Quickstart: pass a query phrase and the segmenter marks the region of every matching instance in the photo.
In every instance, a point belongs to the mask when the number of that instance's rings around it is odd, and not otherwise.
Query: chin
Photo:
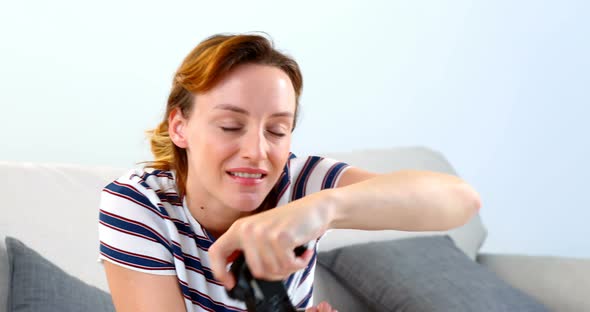
[[[253,200],[247,200],[241,199],[233,202],[233,204],[229,207],[234,207],[238,210],[244,212],[250,212],[255,210],[260,206],[263,201],[264,200],[257,200],[259,199]]]

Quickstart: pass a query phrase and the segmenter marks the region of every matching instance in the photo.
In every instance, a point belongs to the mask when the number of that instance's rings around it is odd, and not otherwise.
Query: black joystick
[[[296,312],[305,310],[297,310],[291,303],[286,290],[282,281],[269,281],[254,278],[251,273],[247,265],[243,253],[232,263],[230,270],[236,280],[236,285],[231,290],[227,291],[228,295],[232,298],[240,300],[245,302],[247,307],[247,312]],[[306,250],[306,246],[297,246],[294,251],[297,257],[301,256]]]

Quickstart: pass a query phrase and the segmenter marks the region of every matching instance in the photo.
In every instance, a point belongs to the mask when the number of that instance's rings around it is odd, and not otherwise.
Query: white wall
[[[293,149],[300,154],[378,147],[425,145],[444,153],[462,176],[480,191],[483,201],[482,215],[490,233],[483,251],[590,257],[590,200],[588,196],[590,169],[589,127],[590,105],[590,6],[587,1],[317,1],[313,2],[237,1],[204,2],[190,1],[3,1],[0,5],[0,159],[130,166],[151,156],[142,131],[154,126],[162,114],[173,72],[192,47],[207,36],[219,32],[268,31],[279,48],[297,58],[304,74],[303,110]]]

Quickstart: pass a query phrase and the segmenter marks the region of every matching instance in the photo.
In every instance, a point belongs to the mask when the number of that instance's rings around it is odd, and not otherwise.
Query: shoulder
[[[101,202],[115,200],[120,203],[132,205],[138,205],[163,212],[164,207],[160,203],[165,202],[173,204],[182,204],[177,192],[174,172],[149,168],[135,168],[128,171],[120,177],[104,187],[102,193]]]
[[[295,157],[294,155],[289,161],[288,167],[290,172],[290,177],[293,182],[300,181],[318,180],[316,183],[321,183],[321,189],[340,187],[360,182],[378,176],[379,174],[367,171],[358,167],[352,166],[345,162],[330,158],[319,156]]]
[[[175,175],[173,171],[168,171],[149,168],[135,168],[128,171],[117,179],[108,184],[104,189],[116,189],[123,186],[144,191],[151,190],[174,191],[176,188]]]
[[[284,204],[287,202],[296,200],[310,194],[329,188],[335,187],[342,173],[349,167],[346,163],[337,161],[333,159],[317,156],[296,157],[293,154],[287,163],[278,184],[279,204]]]
[[[298,157],[294,157],[289,160],[289,166],[290,176],[292,180],[299,180],[320,179],[322,183],[323,188],[327,188],[334,187],[341,174],[349,168],[349,164],[337,160],[320,156],[315,156]]]
[[[120,177],[105,186],[101,194],[99,208],[99,234],[101,258],[120,264],[130,269],[150,273],[170,275],[175,274],[173,253],[175,242],[179,242],[176,226],[177,216],[170,212],[183,211],[179,209],[171,209],[171,205],[163,200],[162,194],[167,194],[163,190],[171,183],[167,180],[173,180],[173,175],[169,172],[160,171],[149,169],[137,168],[128,171]]]

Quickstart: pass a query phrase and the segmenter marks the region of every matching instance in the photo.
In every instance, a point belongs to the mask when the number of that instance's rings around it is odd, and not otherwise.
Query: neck
[[[241,218],[252,214],[252,212],[245,212],[237,211],[218,202],[214,201],[203,201],[190,195],[190,191],[186,193],[186,203],[188,209],[192,215],[206,230],[217,238],[227,231],[235,221]]]

